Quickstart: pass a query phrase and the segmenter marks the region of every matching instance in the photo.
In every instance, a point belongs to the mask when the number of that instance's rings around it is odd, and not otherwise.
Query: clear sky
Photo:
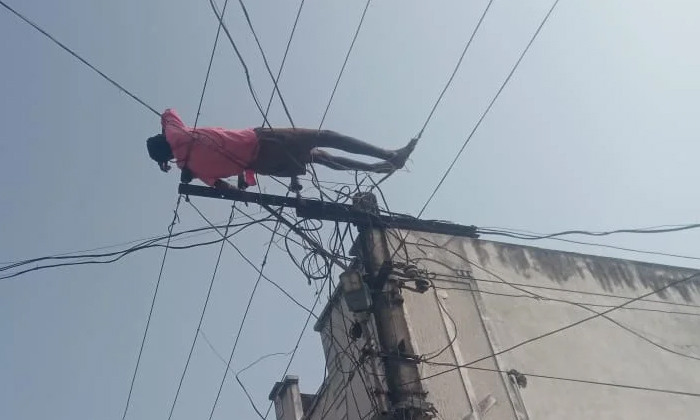
[[[698,131],[700,8],[695,1],[562,0],[424,216],[461,223],[551,232],[575,228],[604,229],[698,222]],[[0,141],[2,196],[0,203],[0,260],[4,262],[102,246],[166,233],[176,198],[177,174],[163,175],[147,157],[144,139],[159,132],[159,119],[5,10],[0,8]],[[0,282],[0,418],[13,419],[121,419],[162,256],[161,249],[129,255],[118,263],[47,270]],[[372,3],[324,126],[388,147],[400,147],[419,130],[487,2],[383,0]],[[37,2],[7,1],[155,108],[175,107],[189,124],[193,124],[217,24],[207,1],[126,0],[114,2],[75,0]],[[551,5],[551,0],[495,0],[458,74],[420,142],[408,169],[387,181],[383,189],[393,210],[416,215]],[[170,251],[128,414],[130,420],[167,418],[199,318],[219,249],[214,246],[184,251]],[[297,126],[317,127],[366,1],[306,0],[280,86]],[[291,350],[307,314],[265,281],[256,297],[231,368],[237,371],[264,354]],[[244,128],[262,124],[231,46],[224,38],[218,48],[199,124]],[[216,351],[227,357],[256,273],[227,245],[202,327]],[[207,418],[225,367],[210,347],[199,339],[172,419]],[[299,2],[260,0],[246,4],[274,72],[279,66]],[[272,85],[237,2],[231,2],[225,19],[250,68],[254,86],[265,102]],[[604,239],[607,244],[699,256],[700,231],[665,235],[622,235]],[[302,303],[311,306],[315,292],[281,250],[272,247],[266,273]],[[289,372],[300,375],[302,392],[315,392],[324,373],[319,337],[310,329]],[[268,391],[284,370],[288,357],[277,355],[241,375],[256,404],[266,409]],[[213,419],[254,418],[255,412],[231,375]],[[544,241],[540,246],[697,267],[697,262]],[[258,226],[235,237],[235,242],[254,263],[260,263],[269,232]],[[212,221],[227,218],[231,206],[224,201],[192,199]],[[205,224],[189,205],[182,205],[177,231]],[[319,169],[322,178],[353,182],[352,175]],[[270,115],[274,125],[288,126],[277,100]],[[261,181],[268,192],[281,191],[270,180]]]

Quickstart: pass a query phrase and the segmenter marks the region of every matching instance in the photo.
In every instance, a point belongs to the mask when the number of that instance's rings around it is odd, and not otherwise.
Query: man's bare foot
[[[394,170],[403,168],[407,160],[415,148],[418,141],[418,138],[412,138],[406,146],[396,151],[394,156],[388,162],[394,166]]]
[[[393,164],[387,161],[384,161],[373,164],[372,167],[371,171],[377,173],[390,173],[397,169],[393,166]]]

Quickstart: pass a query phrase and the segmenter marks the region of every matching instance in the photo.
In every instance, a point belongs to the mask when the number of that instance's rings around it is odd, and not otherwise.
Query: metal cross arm
[[[468,226],[439,221],[417,219],[410,216],[373,214],[356,208],[351,205],[310,199],[306,199],[234,190],[223,191],[213,188],[187,184],[180,184],[178,190],[180,194],[258,204],[262,206],[279,206],[295,208],[297,216],[304,218],[352,223],[358,226],[372,226],[378,228],[402,229],[474,238],[478,237],[476,226]]]

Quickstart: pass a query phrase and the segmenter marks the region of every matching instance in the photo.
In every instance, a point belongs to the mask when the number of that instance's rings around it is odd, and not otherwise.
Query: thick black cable
[[[16,16],[52,41],[75,58],[87,66],[118,89],[126,94],[152,112],[156,115],[160,116],[159,112],[122,86],[83,58],[75,52],[59,41],[35,23],[20,13],[3,1],[0,0],[0,4]]]
[[[262,274],[266,266],[269,253],[275,237],[281,225],[282,224],[278,221],[273,231],[262,261],[260,268],[260,272],[257,278],[248,300],[242,319],[235,337],[233,346],[229,356],[223,376],[212,408],[209,416],[209,420],[212,420],[214,414],[224,385],[240,338],[255,295],[262,278]]]
[[[145,330],[142,338],[135,368],[132,377],[126,402],[122,418],[122,420],[126,418],[134,386],[142,355],[154,308],[166,260],[169,248],[167,246],[172,236],[172,232],[175,224],[178,219],[178,212],[182,197],[179,195],[175,206],[173,218],[168,228],[169,234],[162,260],[157,280],[146,323]]]
[[[510,80],[528,51],[546,23],[560,0],[555,0],[553,4],[533,35],[508,75],[491,101],[477,122],[450,164],[431,194],[419,212],[417,217],[421,216],[435,195],[442,185],[466,147],[479,127]]]
[[[186,234],[193,233],[205,234],[214,229],[208,226],[181,231],[170,235],[153,236],[153,237],[136,240],[116,245],[108,246],[82,251],[70,252],[22,260],[8,263],[0,267],[0,271],[5,271],[22,266],[48,260],[65,260],[91,258],[100,258],[107,257],[142,249],[157,246],[158,242],[166,239],[171,235],[171,243],[194,237],[198,235],[182,236]],[[89,252],[101,249],[111,248],[122,245],[128,245],[131,244],[136,244],[131,247],[117,251],[102,253],[86,254]],[[237,224],[228,224],[232,227],[245,226],[255,223],[259,223],[269,221],[272,216],[268,216],[262,219],[256,219],[251,216],[247,216],[252,222]],[[220,228],[228,226],[222,222],[215,225],[215,228]],[[186,247],[178,247],[170,246],[171,249],[178,249]]]
[[[169,413],[168,420],[172,418],[174,411],[191,359],[204,318],[213,287],[216,276],[225,244],[226,242],[222,241],[208,289],[206,297],[194,336],[182,374],[180,378],[174,399]],[[235,204],[231,207],[231,212],[229,218],[229,224],[233,218],[235,210]],[[225,237],[228,232],[229,226],[227,225],[224,232]]]
[[[103,258],[109,256],[115,257],[107,260],[93,260],[43,265],[33,267],[0,277],[0,280],[10,279],[30,272],[54,268],[73,266],[99,264],[109,264],[120,260],[126,256],[141,250],[152,248],[163,248],[175,250],[182,250],[189,249],[216,244],[228,238],[204,242],[181,246],[174,246],[169,244],[163,245],[156,243],[158,240],[150,240],[143,244],[120,251],[102,254],[71,256],[41,257],[42,260],[51,259],[56,259],[60,260],[69,259],[98,258]],[[234,234],[236,234],[255,224],[260,224],[267,228],[263,223],[266,220],[257,220],[253,222],[243,224]],[[24,265],[31,264],[34,262],[30,260],[22,262],[12,265]],[[186,231],[171,235],[173,238],[188,231]],[[219,226],[213,226],[212,230],[220,228]],[[0,271],[11,268],[1,268]],[[231,225],[235,227],[240,225]],[[170,242],[174,242],[171,238]]]
[[[35,261],[43,259],[48,259],[92,252],[108,249],[150,241],[166,239],[168,235],[153,235],[151,236],[132,240],[109,245],[104,245],[82,250],[65,251],[52,254],[44,257],[40,257],[33,259]],[[185,230],[173,235],[173,240],[170,242],[175,242],[201,235],[201,233],[195,235],[185,236],[176,240],[176,236],[189,233],[193,233],[204,230],[211,230],[211,227],[204,227],[200,229]],[[30,259],[23,259],[25,260],[5,261],[0,263],[0,271],[4,271],[7,266],[24,262]],[[225,220],[215,223],[221,227],[224,227]],[[262,211],[260,211],[252,215],[258,215],[262,213]],[[244,217],[237,217],[233,219],[236,220]]]

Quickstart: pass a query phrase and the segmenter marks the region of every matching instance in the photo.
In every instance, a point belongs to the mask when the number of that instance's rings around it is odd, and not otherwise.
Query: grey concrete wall
[[[519,389],[511,384],[506,375],[490,371],[516,369],[521,372],[564,378],[700,393],[700,321],[700,282],[695,279],[609,314],[609,319],[600,317],[473,365],[486,370],[463,369],[428,378],[450,368],[424,364],[425,386],[443,418],[462,419],[479,402],[490,396],[497,402],[481,419],[526,418],[519,404],[521,397],[530,419],[657,419],[661,418],[700,419],[700,398],[640,390],[529,377],[527,388]],[[394,236],[391,242],[399,260],[408,258],[434,275],[435,289],[422,294],[405,291],[406,308],[414,334],[415,345],[424,355],[443,353],[429,361],[450,364],[470,362],[590,316],[660,287],[670,281],[692,275],[692,270],[440,235],[410,234],[405,249],[398,248],[399,238]],[[457,331],[454,345],[450,347],[449,328]],[[445,323],[441,311],[450,314]]]
[[[348,334],[355,317],[348,309],[342,297],[337,293],[322,314],[315,327],[316,331],[320,333],[326,361],[327,376],[317,394],[316,400],[305,414],[305,419],[312,420],[330,419],[345,420],[372,420],[373,416],[384,404],[382,395],[375,395],[374,390],[385,389],[384,375],[378,362],[372,358],[361,358],[361,351],[369,338],[377,336],[371,321],[367,324],[368,331],[358,339],[352,340]]]

